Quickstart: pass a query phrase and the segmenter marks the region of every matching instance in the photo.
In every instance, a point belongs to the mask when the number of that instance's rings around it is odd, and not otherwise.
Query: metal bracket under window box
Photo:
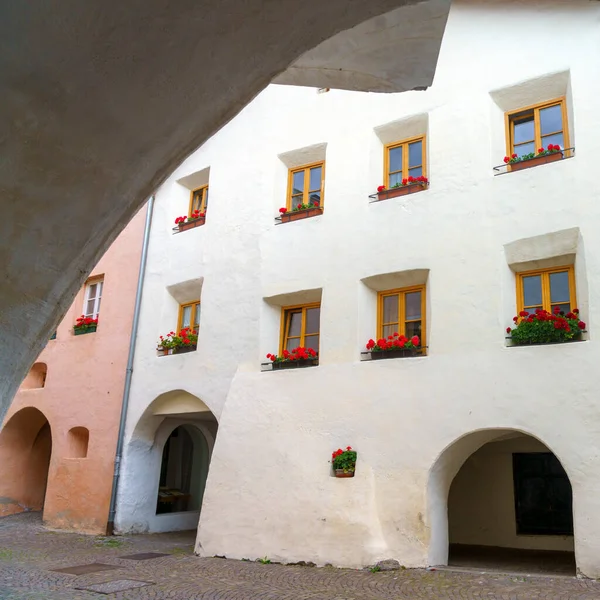
[[[494,176],[501,175],[538,166],[552,162],[573,158],[575,154],[575,147],[571,147],[555,153],[542,156],[536,156],[532,158],[514,163],[507,163],[493,167],[494,172],[495,170]]]
[[[427,346],[426,346],[415,349],[403,349],[389,350],[374,352],[369,351],[361,352],[361,361],[367,361],[400,358],[413,358],[427,356]]]

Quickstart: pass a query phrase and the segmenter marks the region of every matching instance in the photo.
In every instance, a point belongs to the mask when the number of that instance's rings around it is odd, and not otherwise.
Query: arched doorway
[[[43,413],[36,408],[28,407],[19,411],[9,419],[0,432],[0,516],[4,516],[30,510],[38,511],[43,510],[45,499],[52,448],[52,437],[50,425]]]
[[[442,453],[431,473],[428,492],[432,530],[430,554],[430,564],[512,571],[545,572],[557,574],[575,574],[574,537],[571,483],[559,459],[544,443],[529,434],[515,430],[498,429],[474,432],[455,442]]]

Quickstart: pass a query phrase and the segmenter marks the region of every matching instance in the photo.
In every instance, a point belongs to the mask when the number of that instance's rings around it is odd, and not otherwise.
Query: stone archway
[[[431,470],[428,486],[429,517],[431,524],[429,563],[435,565],[469,566],[479,568],[575,574],[572,496],[571,483],[559,459],[548,446],[530,434],[514,429],[488,429],[474,432],[462,437],[444,450]]]
[[[43,510],[45,501],[49,467],[52,453],[52,434],[48,420],[42,412],[32,406],[20,410],[9,419],[0,432],[0,517],[31,510]]]

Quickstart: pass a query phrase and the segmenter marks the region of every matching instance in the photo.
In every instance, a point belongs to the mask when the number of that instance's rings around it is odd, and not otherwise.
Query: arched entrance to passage
[[[0,517],[29,510],[43,510],[45,499],[52,448],[52,437],[49,422],[40,410],[29,406],[19,411],[9,419],[0,432]]]
[[[431,472],[428,491],[431,527],[430,564],[516,571],[575,574],[572,492],[570,481],[560,461],[546,445],[529,434],[517,430],[497,429],[474,432],[458,440],[442,453]]]

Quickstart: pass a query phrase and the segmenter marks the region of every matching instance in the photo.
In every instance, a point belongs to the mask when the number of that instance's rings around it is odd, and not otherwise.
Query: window
[[[191,303],[180,305],[179,316],[179,330],[186,327],[191,327],[193,330],[198,331],[200,318],[200,300]]]
[[[527,154],[534,153],[541,147],[547,148],[549,144],[558,145],[563,149],[570,147],[569,146],[565,98],[561,98],[547,103],[521,109],[513,113],[507,113],[506,117],[507,129],[507,146],[509,155],[515,153],[520,157]]]
[[[519,312],[523,310],[534,313],[537,308],[552,312],[556,306],[566,313],[576,308],[575,280],[573,266],[571,266],[521,273],[517,274],[517,304]]]
[[[290,351],[298,347],[313,348],[318,354],[319,348],[320,320],[320,304],[314,304],[284,308],[282,315],[282,332],[281,353],[285,350]]]
[[[87,282],[85,289],[85,297],[83,309],[83,313],[85,317],[89,317],[93,319],[97,319],[99,315],[103,285],[103,280],[99,279]]]
[[[208,203],[208,185],[206,185],[192,191],[190,200],[189,217],[196,210],[202,212],[206,212]]]
[[[417,286],[408,288],[380,292],[378,296],[378,337],[385,338],[396,333],[410,338],[415,335],[419,336],[423,348],[425,344],[425,286]]]
[[[425,136],[420,137],[407,140],[385,146],[384,165],[384,180],[386,187],[390,188],[397,184],[401,184],[403,179],[407,179],[410,176],[415,177],[426,176],[425,159]]]
[[[573,535],[572,498],[572,489],[567,475],[559,461],[553,453],[513,453],[513,470],[515,509],[517,534],[524,535]]]
[[[287,207],[289,211],[296,207],[303,204],[318,207],[323,207],[324,162],[320,162],[295,169],[289,170]]]

